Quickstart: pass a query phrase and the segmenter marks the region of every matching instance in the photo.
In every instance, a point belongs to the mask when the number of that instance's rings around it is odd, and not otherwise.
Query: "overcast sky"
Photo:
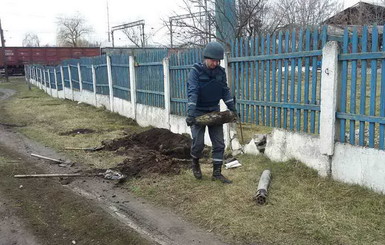
[[[167,30],[163,28],[161,19],[166,19],[176,13],[181,14],[187,14],[182,8],[183,4],[183,0],[69,0],[62,1],[52,0],[0,0],[0,16],[6,42],[6,46],[22,46],[22,41],[26,33],[30,32],[38,35],[41,46],[46,45],[56,45],[56,30],[57,26],[56,22],[58,16],[70,16],[78,12],[82,15],[88,24],[93,28],[94,32],[89,38],[93,41],[104,43],[108,40],[107,31],[108,27],[107,16],[107,1],[109,8],[109,17],[110,27],[143,19],[145,20],[145,34],[155,33],[151,41],[152,43],[163,42],[167,42],[168,38],[165,34]],[[116,32],[115,40],[117,45],[124,44],[125,37]],[[349,7],[359,1],[357,0],[345,0],[345,8]]]

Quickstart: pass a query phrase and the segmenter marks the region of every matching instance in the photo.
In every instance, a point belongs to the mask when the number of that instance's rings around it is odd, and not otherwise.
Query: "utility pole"
[[[5,43],[3,31],[1,24],[1,19],[0,21],[0,34],[2,49],[3,65],[4,63],[5,76],[6,82],[9,82],[8,77],[8,71],[7,62],[5,54]]]
[[[108,31],[107,29],[108,37],[108,41],[110,44],[110,24],[109,20],[110,22],[109,17],[109,11],[108,0],[107,1],[107,19]]]
[[[198,12],[189,14],[179,15],[169,17],[170,31],[170,47],[172,48],[174,47],[173,40],[173,21],[177,21],[181,20],[186,19],[198,18],[203,17],[205,16],[205,12],[203,10],[202,12]]]
[[[141,31],[140,29],[141,35],[140,33],[141,39],[141,45],[143,49],[145,46],[145,35],[144,31],[145,21],[143,20],[140,20],[136,21],[112,27],[111,31],[112,41],[112,45],[114,48],[114,31],[127,29],[132,28],[136,26],[140,26]],[[127,35],[127,38],[131,40],[136,46],[140,47],[141,46],[134,41],[136,40],[134,40]]]
[[[207,35],[206,39],[206,43],[209,42],[211,42],[211,32],[210,17],[208,9],[207,0],[204,1],[205,7],[205,15],[206,17],[205,22]]]

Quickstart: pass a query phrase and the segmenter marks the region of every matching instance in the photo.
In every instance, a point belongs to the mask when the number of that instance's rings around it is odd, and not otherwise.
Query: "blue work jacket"
[[[195,63],[189,74],[187,85],[188,101],[188,116],[195,116],[194,114],[195,110],[205,111],[209,112],[214,111],[219,111],[219,101],[222,99],[230,110],[235,110],[234,102],[227,84],[226,78],[226,74],[224,68],[218,66],[214,69],[208,69],[205,64],[199,63]]]

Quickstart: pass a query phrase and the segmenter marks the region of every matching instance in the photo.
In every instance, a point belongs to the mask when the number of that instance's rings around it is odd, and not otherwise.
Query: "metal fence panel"
[[[127,55],[112,55],[111,58],[111,67],[113,86],[113,92],[114,96],[123,99],[130,101],[131,100],[130,91],[130,84],[129,61],[129,56]]]
[[[338,140],[341,142],[346,142],[355,145],[366,146],[374,148],[384,149],[385,125],[385,45],[383,27],[379,28],[375,26],[369,28],[364,26],[359,29],[356,28],[352,31],[345,29],[342,45],[342,51],[339,56],[339,60],[342,64],[342,72],[341,87],[339,95],[339,108],[336,116],[339,123],[339,130],[340,132]],[[383,50],[379,51],[380,47]]]
[[[183,116],[187,116],[187,85],[188,75],[193,64],[197,63],[202,61],[202,49],[192,49],[190,50],[180,51],[171,54],[170,59],[170,78],[171,110],[171,114]]]
[[[50,86],[52,89],[56,89],[55,76],[54,67],[48,67],[49,78]]]
[[[95,68],[96,78],[96,93],[98,94],[109,95],[109,86],[108,82],[107,65],[106,57],[105,55],[93,58],[93,63]]]
[[[138,103],[157,107],[164,108],[164,75],[162,61],[167,55],[167,50],[163,50],[159,51],[144,51],[137,54],[135,72],[136,70],[136,83],[137,91],[136,89],[137,99]]]
[[[80,90],[80,82],[78,70],[78,64],[79,60],[75,59],[67,60],[68,64],[71,74],[71,80],[73,89]]]
[[[85,91],[86,90],[93,92],[93,84],[92,69],[93,59],[91,58],[81,58],[80,61],[80,68],[82,81],[82,87]]]
[[[233,41],[231,45],[231,57],[229,61],[230,68],[231,88],[236,98],[237,108],[240,112],[242,121],[255,124],[313,133],[319,133],[320,91],[320,75],[317,69],[322,55],[321,50],[326,41],[327,35],[326,28],[321,29],[292,31],[281,32],[277,34],[248,38],[240,38]]]
[[[57,88],[59,91],[63,90],[63,83],[61,73],[60,66],[57,66],[56,68],[56,72],[55,76],[56,74],[57,84]]]

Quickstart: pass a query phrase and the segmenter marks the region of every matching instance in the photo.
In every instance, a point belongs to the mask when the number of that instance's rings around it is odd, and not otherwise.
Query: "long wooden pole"
[[[56,159],[40,155],[32,153],[31,152],[31,156],[43,159],[52,161],[60,163],[62,163],[65,161],[58,159]]]
[[[101,176],[105,175],[103,173],[95,174],[88,174],[74,173],[72,174],[39,174],[21,175],[14,175],[15,178],[43,178],[60,177],[88,177]]]

